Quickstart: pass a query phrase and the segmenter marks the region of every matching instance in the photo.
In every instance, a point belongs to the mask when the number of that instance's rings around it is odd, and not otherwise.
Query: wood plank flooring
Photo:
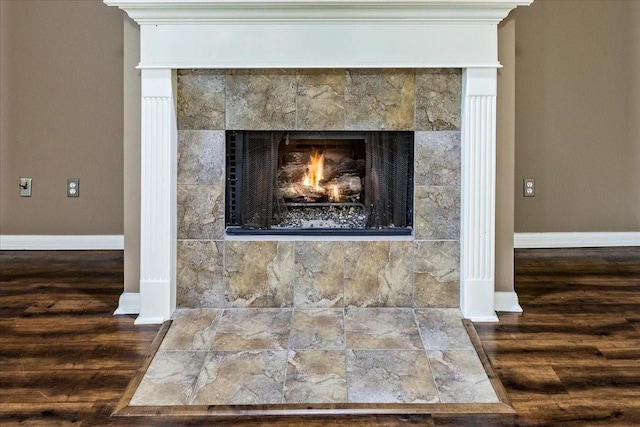
[[[432,425],[439,426],[640,425],[640,247],[631,248],[516,250],[516,288],[525,314],[500,314],[500,323],[474,324],[481,342],[517,413],[513,415],[434,415],[290,417],[216,419],[215,425],[358,426],[395,426]],[[123,256],[120,251],[0,252],[0,425],[59,426],[71,425],[92,426],[201,426],[214,424],[208,417],[111,417],[112,412],[153,341],[159,326],[134,326],[134,317],[112,315],[122,290]]]

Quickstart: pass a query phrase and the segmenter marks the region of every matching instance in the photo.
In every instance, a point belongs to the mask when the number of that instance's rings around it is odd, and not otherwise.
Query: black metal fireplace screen
[[[275,131],[227,131],[226,146],[226,225],[228,234],[298,234],[307,235],[322,234],[345,235],[364,234],[381,235],[410,235],[412,230],[413,206],[413,132],[376,131],[372,132],[297,132]]]

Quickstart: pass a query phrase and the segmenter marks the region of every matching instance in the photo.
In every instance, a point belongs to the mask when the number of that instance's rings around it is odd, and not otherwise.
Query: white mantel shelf
[[[361,0],[337,1],[245,0],[231,1],[209,0],[105,0],[106,4],[121,7],[141,26],[141,68],[363,68],[476,67],[497,67],[497,25],[514,7],[530,4],[530,0],[423,0],[401,1]]]
[[[105,0],[106,4],[124,9],[136,22],[148,24],[191,22],[215,22],[248,20],[277,22],[287,20],[313,21],[318,20],[352,21],[356,20],[371,21],[411,21],[415,22],[436,21],[457,21],[470,20],[492,22],[503,19],[510,10],[521,5],[528,5],[532,1],[522,0],[409,0],[400,1],[378,0],[244,0],[231,1],[224,0]]]
[[[460,307],[464,316],[475,321],[495,321],[495,167],[497,70],[500,66],[497,54],[497,26],[513,8],[530,4],[533,0],[314,0],[310,1],[296,0],[103,0],[107,5],[120,7],[140,25],[142,97],[142,165],[140,314],[136,323],[160,323],[169,318],[176,307],[176,157],[177,129],[175,113],[175,70],[194,68],[230,69],[278,68],[463,68],[463,81],[461,137],[462,149]]]

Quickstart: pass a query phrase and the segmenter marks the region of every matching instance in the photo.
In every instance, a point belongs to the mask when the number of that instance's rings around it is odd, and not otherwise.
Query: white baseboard
[[[514,248],[558,248],[581,247],[611,247],[640,246],[640,232],[551,232],[547,233],[514,233]]]
[[[507,292],[499,291],[494,292],[494,300],[495,310],[498,312],[507,312],[522,313],[523,311],[519,303],[518,297],[515,291],[511,291]]]
[[[0,235],[0,250],[124,250],[124,235]]]
[[[163,324],[166,320],[165,318],[161,317],[148,317],[138,316],[134,322],[134,325],[159,325]]]
[[[119,304],[117,309],[115,310],[114,315],[135,314],[140,314],[140,294],[135,292],[123,292],[119,299]]]

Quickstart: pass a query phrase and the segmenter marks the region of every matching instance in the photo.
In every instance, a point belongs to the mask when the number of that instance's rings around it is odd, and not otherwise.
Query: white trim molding
[[[494,309],[495,255],[495,185],[496,163],[496,115],[497,69],[468,68],[463,71],[462,120],[462,142],[461,231],[461,260],[460,307],[464,317],[476,321],[498,321]]]
[[[120,297],[118,307],[113,314],[115,315],[140,314],[140,293],[132,292],[123,292]]]
[[[514,7],[531,4],[531,0],[248,0],[103,0],[107,5],[116,6],[126,11],[141,27],[141,58],[139,67],[171,69],[190,68],[386,68],[500,67],[497,58],[497,25]]]
[[[0,250],[124,250],[124,235],[0,235]]]
[[[141,160],[141,214],[140,267],[140,314],[135,324],[161,323],[169,319],[176,307],[177,219],[177,133],[176,110],[173,93],[175,85],[175,72],[170,69],[145,69],[141,71],[142,93]]]
[[[559,248],[582,247],[613,247],[640,246],[640,232],[550,232],[546,233],[514,233],[514,247],[523,249],[526,248]]]
[[[499,312],[505,312],[522,313],[523,311],[519,303],[518,297],[516,291],[496,291],[494,295],[495,310]]]

